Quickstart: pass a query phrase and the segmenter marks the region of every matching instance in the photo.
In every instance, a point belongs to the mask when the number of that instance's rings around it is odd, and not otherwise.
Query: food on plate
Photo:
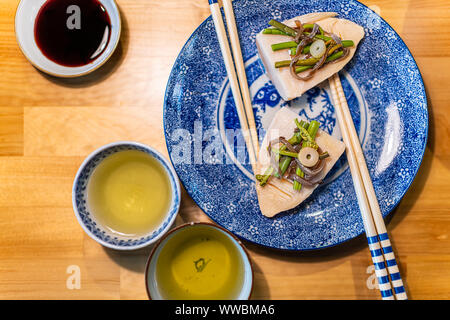
[[[353,22],[345,19],[336,18],[337,12],[318,12],[304,15],[282,22],[272,20],[268,23],[273,27],[262,30],[256,37],[256,43],[260,59],[263,63],[267,74],[281,96],[286,101],[300,96],[305,92],[331,76],[343,68],[352,58],[355,53],[358,44],[364,36],[364,28]]]
[[[345,146],[343,142],[331,136],[319,128],[320,124],[316,121],[307,122],[303,119],[299,119],[298,115],[284,106],[277,112],[268,129],[260,150],[257,167],[256,188],[260,209],[263,215],[272,217],[281,212],[296,207],[308,197],[322,182],[325,177],[345,150]]]

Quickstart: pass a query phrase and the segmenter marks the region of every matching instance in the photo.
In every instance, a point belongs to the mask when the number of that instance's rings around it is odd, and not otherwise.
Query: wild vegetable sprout
[[[323,152],[315,141],[315,137],[320,125],[318,121],[312,121],[309,123],[303,120],[299,121],[295,119],[296,127],[292,137],[288,140],[284,137],[280,137],[269,142],[267,151],[270,155],[271,165],[263,174],[256,175],[256,178],[259,182],[260,186],[265,186],[271,177],[287,180],[293,182],[293,189],[300,192],[302,185],[312,187],[322,182],[322,176],[318,175],[323,171],[325,164],[323,160],[329,156],[328,152]]]
[[[273,51],[289,49],[290,51],[291,60],[276,61],[275,66],[277,68],[289,67],[292,76],[297,79],[302,80],[307,80],[313,77],[314,72],[329,63],[333,63],[345,58],[349,53],[349,47],[355,46],[353,40],[343,40],[335,34],[324,31],[317,23],[309,24],[302,24],[299,20],[295,20],[296,27],[292,28],[276,20],[272,20],[268,23],[274,28],[268,28],[263,30],[262,34],[270,34],[285,35],[293,38],[293,40],[271,45]],[[302,73],[309,70],[307,74]]]

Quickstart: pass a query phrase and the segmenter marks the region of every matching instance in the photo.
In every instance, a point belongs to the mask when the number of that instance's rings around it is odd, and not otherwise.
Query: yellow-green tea
[[[87,200],[89,208],[100,224],[108,228],[113,232],[123,235],[142,235],[156,229],[163,222],[171,201],[171,188],[169,179],[166,172],[160,163],[145,152],[134,150],[128,150],[114,153],[103,160],[94,170],[88,182],[87,191]]]
[[[216,299],[233,299],[237,297],[242,287],[244,279],[243,262],[238,250],[229,237],[218,230],[199,225],[194,227],[187,227],[174,234],[161,250],[156,267],[156,276],[157,286],[163,298],[172,300],[179,299],[211,300]]]

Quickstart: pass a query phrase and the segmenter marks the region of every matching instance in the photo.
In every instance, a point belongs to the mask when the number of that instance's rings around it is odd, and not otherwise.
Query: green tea
[[[87,197],[88,207],[99,223],[115,233],[130,236],[141,235],[157,229],[164,220],[171,203],[171,187],[168,175],[160,163],[147,153],[136,150],[128,150],[114,153],[103,160],[94,170],[88,182],[87,191]]]
[[[216,299],[236,299],[241,289],[244,281],[243,261],[238,249],[229,237],[218,230],[200,226],[187,227],[173,235],[160,252],[156,268],[156,276],[157,286],[163,298],[172,300],[179,299],[211,300]]]

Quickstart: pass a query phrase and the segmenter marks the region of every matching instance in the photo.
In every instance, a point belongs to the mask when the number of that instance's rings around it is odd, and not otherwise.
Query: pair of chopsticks
[[[336,109],[339,124],[347,150],[347,156],[368,242],[382,298],[386,300],[405,300],[407,297],[388,235],[358,138],[338,74],[334,74],[329,80]],[[223,0],[223,6],[229,34],[233,55],[231,53],[226,32],[219,5],[217,0],[208,0],[225,65],[243,133],[253,170],[255,172],[256,159],[259,152],[259,146],[251,101],[237,30],[232,4],[232,0]]]
[[[338,73],[335,73],[329,80],[338,121],[346,147],[348,160],[354,186],[357,197],[370,250],[382,298],[385,300],[406,300],[407,297],[388,235],[365,160],[349,109]]]
[[[229,81],[237,111],[243,136],[245,140],[249,156],[250,163],[255,174],[256,163],[259,150],[259,145],[251,100],[240,45],[234,13],[232,5],[232,0],[223,0],[223,4],[233,55],[231,53],[225,28],[220,8],[217,0],[208,0],[222,54],[224,60]]]

